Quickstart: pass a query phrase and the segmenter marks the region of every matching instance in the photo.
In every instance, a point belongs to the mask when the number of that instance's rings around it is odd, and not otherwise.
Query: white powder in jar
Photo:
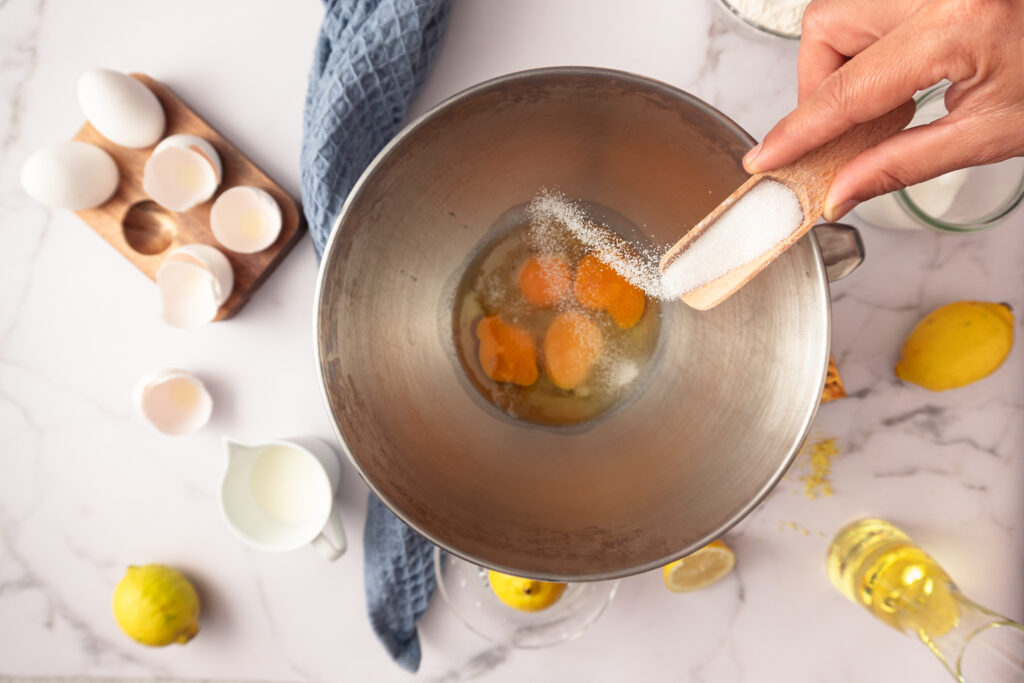
[[[790,235],[803,221],[803,212],[797,195],[787,186],[774,180],[763,180],[755,185],[724,213],[668,266],[662,275],[663,288],[674,296],[679,297],[739,267],[755,260]]]
[[[810,0],[724,0],[736,13],[749,22],[766,28],[772,31],[789,36],[798,37],[801,33],[801,24],[804,11]]]

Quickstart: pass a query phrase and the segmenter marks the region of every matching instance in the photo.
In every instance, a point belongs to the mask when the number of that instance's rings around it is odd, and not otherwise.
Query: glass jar
[[[998,163],[958,170],[919,184],[865,201],[853,209],[856,216],[877,227],[897,229],[911,229],[930,228],[941,232],[966,233],[987,229],[1000,223],[1016,209],[1024,198],[1024,158],[1016,157]],[[910,126],[925,125],[946,115],[945,94],[951,83],[945,81],[915,96],[917,110]]]
[[[800,19],[809,0],[778,0],[766,3],[762,0],[758,2],[747,0],[717,0],[718,7],[733,21],[739,24],[749,33],[770,39],[782,39],[795,45],[799,42],[801,35]],[[770,9],[775,9],[773,15],[778,18],[775,24],[767,23],[764,18],[768,15]]]

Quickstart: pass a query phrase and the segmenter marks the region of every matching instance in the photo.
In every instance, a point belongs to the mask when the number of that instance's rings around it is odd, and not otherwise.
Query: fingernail
[[[825,221],[834,222],[840,219],[852,210],[859,202],[856,200],[851,199],[845,201],[838,206],[827,205],[824,214]]]
[[[752,165],[762,148],[762,143],[758,143],[744,155],[742,162],[747,171],[752,173],[756,172]]]

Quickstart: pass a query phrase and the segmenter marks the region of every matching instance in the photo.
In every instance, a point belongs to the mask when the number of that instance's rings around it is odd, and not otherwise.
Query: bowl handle
[[[828,223],[815,226],[813,230],[819,244],[829,282],[835,282],[845,277],[855,270],[864,260],[865,251],[862,239],[857,229],[851,226],[840,223]]]

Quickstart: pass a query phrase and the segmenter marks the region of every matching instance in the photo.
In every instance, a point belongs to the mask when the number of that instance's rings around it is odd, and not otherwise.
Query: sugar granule
[[[668,266],[662,276],[662,288],[673,297],[679,297],[739,267],[755,260],[791,234],[803,222],[803,212],[797,195],[783,183],[763,179],[728,209],[697,239]]]
[[[629,384],[637,378],[639,374],[639,369],[635,362],[624,362],[616,364],[613,370],[610,378],[612,383],[616,388],[625,386]]]
[[[593,252],[596,258],[611,268],[628,282],[642,290],[650,297],[663,300],[674,298],[664,289],[658,267],[661,252],[654,248],[630,244],[607,227],[597,223],[584,212],[582,208],[560,193],[544,189],[528,205],[527,214],[531,222],[533,236],[539,243],[549,242],[558,243],[558,232],[565,231]]]

